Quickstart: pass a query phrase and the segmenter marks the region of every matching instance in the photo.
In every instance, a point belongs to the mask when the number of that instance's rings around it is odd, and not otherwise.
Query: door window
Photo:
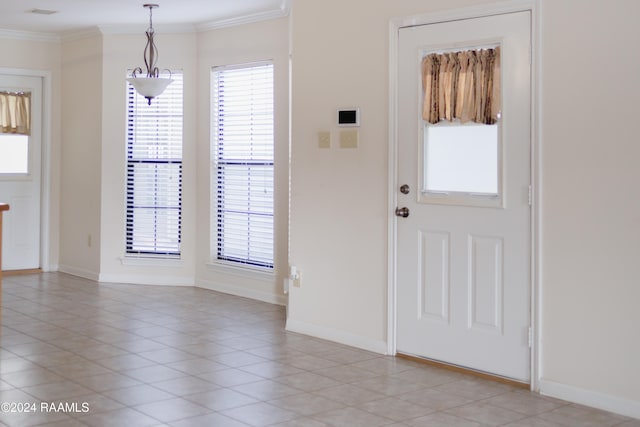
[[[498,126],[473,124],[459,125],[448,125],[443,123],[436,125],[425,125],[424,134],[424,156],[423,191],[441,193],[472,193],[489,196],[497,196],[499,191],[498,157],[499,153],[498,134]]]
[[[0,91],[0,175],[4,175],[29,174],[29,136],[31,133],[31,92],[22,90],[14,91],[15,88],[9,91],[4,90]]]
[[[29,135],[10,134],[0,134],[0,174],[12,174],[26,174],[29,172],[28,167],[28,157]]]
[[[467,206],[501,206],[502,150],[500,135],[501,99],[501,46],[492,46],[436,53],[425,51],[421,62],[422,82],[422,122],[420,152],[419,182],[421,189],[419,201],[425,203],[447,204]]]

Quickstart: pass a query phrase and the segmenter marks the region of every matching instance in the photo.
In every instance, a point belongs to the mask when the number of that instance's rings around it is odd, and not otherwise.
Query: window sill
[[[217,262],[213,262],[207,263],[207,269],[212,272],[231,275],[243,278],[266,281],[273,280],[275,276],[275,271],[271,269],[249,266],[243,266],[222,262]]]
[[[151,256],[124,256],[120,258],[121,265],[132,266],[148,266],[167,267],[178,268],[183,266],[183,260],[179,258],[169,258],[158,256],[157,257]]]

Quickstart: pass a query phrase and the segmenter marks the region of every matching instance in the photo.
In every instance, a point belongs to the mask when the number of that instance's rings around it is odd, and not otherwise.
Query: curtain
[[[471,50],[445,53],[433,53],[424,57],[422,63],[422,77],[424,93],[423,119],[428,122],[434,124],[444,120],[448,121],[459,120],[463,123],[471,121],[484,124],[493,124],[497,121],[501,106],[500,79],[500,47],[490,49]]]
[[[0,91],[0,133],[14,133],[26,135],[30,135],[30,124],[31,94],[20,92],[4,92]]]

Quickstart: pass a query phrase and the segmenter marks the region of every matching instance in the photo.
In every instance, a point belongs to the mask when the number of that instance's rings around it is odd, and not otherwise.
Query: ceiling
[[[289,0],[103,0],[0,0],[0,30],[21,31],[62,35],[81,32],[97,27],[106,32],[143,32],[149,25],[149,11],[142,6],[148,2],[155,2],[160,6],[153,10],[153,26],[157,29],[173,27],[183,29],[199,30],[238,23],[278,17],[287,15],[289,7]],[[33,13],[32,10],[55,11],[53,14]]]

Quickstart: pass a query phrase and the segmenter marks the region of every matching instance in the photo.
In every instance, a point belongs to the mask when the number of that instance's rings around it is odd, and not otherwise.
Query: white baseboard
[[[65,265],[60,265],[58,271],[68,274],[103,283],[121,283],[126,284],[149,285],[172,286],[194,286],[192,277],[155,276],[151,275],[135,275],[103,274]]]
[[[98,281],[99,277],[99,273],[79,268],[69,266],[60,264],[58,270],[60,272],[80,277],[91,280]]]
[[[273,293],[264,292],[239,286],[230,285],[207,280],[201,280],[196,281],[195,286],[201,288],[215,291],[228,294],[247,298],[274,304],[286,306],[288,298],[285,296],[271,294]]]
[[[541,379],[539,382],[540,390],[540,394],[603,410],[629,417],[640,419],[640,402],[622,398],[590,390],[580,388],[547,380]]]
[[[42,266],[42,272],[54,272],[61,271],[60,268],[60,266],[52,264],[48,264],[50,265]]]
[[[193,278],[189,276],[182,277],[176,276],[168,276],[164,275],[160,276],[148,275],[149,274],[142,275],[120,274],[100,274],[98,281],[104,283],[117,283],[128,284],[147,285],[170,286],[194,286]]]
[[[373,340],[346,332],[312,324],[292,319],[287,319],[286,326],[286,330],[311,336],[342,344],[361,349],[381,354],[387,354],[387,342],[381,341]]]

